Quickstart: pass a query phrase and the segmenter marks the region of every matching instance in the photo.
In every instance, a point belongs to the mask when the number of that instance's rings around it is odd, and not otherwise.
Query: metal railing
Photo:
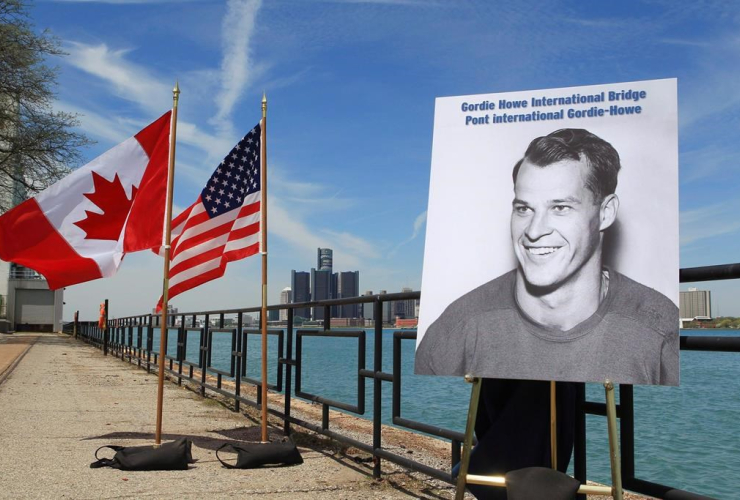
[[[373,474],[378,479],[381,474],[381,460],[386,460],[451,484],[455,483],[448,469],[437,469],[384,449],[382,438],[382,394],[384,383],[390,384],[392,395],[391,421],[396,426],[449,440],[451,444],[450,465],[454,466],[460,459],[463,433],[405,418],[401,414],[402,382],[402,342],[416,339],[416,330],[393,331],[392,364],[390,373],[383,370],[382,303],[420,298],[420,292],[402,293],[269,306],[268,310],[287,309],[287,323],[285,328],[269,330],[268,335],[277,337],[276,364],[276,384],[269,384],[270,389],[285,394],[282,410],[270,408],[269,413],[283,420],[285,435],[290,434],[292,424],[308,429],[374,455]],[[258,329],[243,327],[245,314],[260,313],[260,307],[182,313],[169,317],[170,324],[165,336],[166,343],[171,333],[176,333],[176,355],[166,357],[165,370],[181,384],[185,380],[199,387],[202,395],[208,390],[232,399],[238,412],[241,403],[261,408],[261,390],[254,391],[256,400],[245,396],[244,385],[258,387],[262,381],[247,377],[247,337],[260,334]],[[351,404],[303,390],[302,381],[305,374],[303,338],[356,338],[358,363],[348,374],[357,377],[356,401]],[[77,325],[78,335],[84,340],[149,371],[156,371],[158,354],[153,351],[154,335],[159,328],[153,326],[153,316],[149,314],[111,320],[106,330],[100,329],[96,323],[82,322]],[[633,386],[622,384],[619,388],[620,401],[616,408],[620,424],[621,465],[624,489],[662,498],[669,492],[690,494],[669,486],[640,479],[635,468],[635,439]],[[372,303],[374,308],[374,348],[372,369],[365,367],[366,335],[363,330],[330,330],[330,306]],[[586,448],[586,415],[606,416],[606,404],[586,400],[585,384],[578,384],[574,454],[574,476],[584,484],[587,477]],[[365,378],[373,381],[372,422],[372,445],[331,430],[330,408],[361,415],[366,413]],[[740,352],[740,337],[681,336],[680,350]],[[740,278],[740,263],[722,266],[682,269],[680,275],[681,282],[704,281]],[[324,306],[323,330],[295,328],[293,311],[303,308]],[[230,368],[223,371],[212,366],[213,334],[227,334],[231,336]],[[295,416],[290,409],[293,396],[321,404],[321,422],[312,422]],[[198,362],[186,360],[188,333],[199,333]],[[236,326],[224,328],[226,315],[236,315]],[[233,388],[224,388],[223,377],[233,380]],[[218,326],[211,326],[213,318]]]
[[[44,276],[41,275],[37,272],[31,269],[25,268],[11,268],[9,275],[9,279],[20,280],[45,280]]]

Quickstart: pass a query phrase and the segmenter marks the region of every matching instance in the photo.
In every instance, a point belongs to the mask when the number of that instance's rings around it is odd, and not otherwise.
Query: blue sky
[[[98,142],[84,152],[89,160],[131,135],[169,109],[175,79],[182,89],[179,112],[175,204],[181,209],[193,202],[219,160],[259,120],[262,91],[268,95],[269,223],[269,303],[277,303],[280,290],[290,284],[290,269],[309,270],[315,263],[317,246],[334,248],[335,270],[360,270],[360,290],[420,288],[435,97],[677,77],[679,84],[681,267],[737,262],[740,249],[740,197],[736,196],[740,169],[740,4],[734,1],[530,2],[387,0],[265,0],[217,1],[37,0],[31,11],[36,27],[57,35],[68,55],[53,62],[60,67],[57,108],[80,113],[81,129]],[[67,288],[65,318],[80,309],[83,318],[95,316],[97,303],[109,297],[113,316],[144,313],[154,305],[161,291],[161,259],[144,253],[127,255],[117,277]],[[225,277],[175,298],[172,304],[184,311],[259,305],[260,259],[253,258],[230,264]],[[708,285],[714,292],[715,314],[740,315],[735,282]]]

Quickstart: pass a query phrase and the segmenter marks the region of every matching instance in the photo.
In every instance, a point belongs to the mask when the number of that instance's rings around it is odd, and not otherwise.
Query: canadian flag
[[[155,248],[162,244],[169,152],[170,118],[172,112],[168,112],[135,135],[68,175],[33,198],[27,200],[0,217],[0,258],[31,268],[45,276],[51,290],[104,277],[110,277],[115,274],[125,253]]]

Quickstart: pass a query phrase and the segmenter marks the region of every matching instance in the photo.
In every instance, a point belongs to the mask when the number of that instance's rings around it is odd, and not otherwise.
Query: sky
[[[83,151],[87,161],[122,141],[170,109],[175,81],[180,88],[175,187],[175,213],[193,203],[219,161],[261,117],[260,103],[264,91],[268,100],[268,303],[278,303],[280,290],[290,285],[290,269],[307,271],[316,266],[316,248],[333,248],[335,271],[360,271],[360,291],[420,289],[432,140],[435,97],[552,88],[677,77],[679,91],[680,267],[735,263],[740,249],[740,196],[736,195],[740,171],[740,2],[728,1],[523,2],[419,0],[36,0],[29,11],[38,31],[46,29],[59,40],[67,55],[50,61],[59,67],[56,108],[79,114],[80,130],[97,142]],[[64,319],[79,310],[82,318],[97,318],[97,304],[107,298],[114,318],[150,312],[162,291],[162,260],[152,253],[127,254],[117,276],[66,288]],[[174,298],[171,304],[184,312],[260,305],[261,259],[254,257],[230,264],[224,277]],[[713,290],[714,314],[740,316],[738,282],[683,284]]]

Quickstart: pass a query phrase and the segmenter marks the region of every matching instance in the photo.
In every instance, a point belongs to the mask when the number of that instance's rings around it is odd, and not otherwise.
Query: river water
[[[635,425],[635,469],[638,478],[720,498],[737,498],[740,471],[740,353],[681,351],[681,387],[658,387],[638,386],[634,387]],[[460,378],[413,376],[414,340],[403,340],[402,345],[402,416],[429,424],[463,432],[471,387]],[[357,397],[357,377],[353,375],[358,365],[358,338],[321,338],[303,337],[302,389],[306,392],[353,404]],[[589,415],[587,419],[587,457],[589,480],[610,484],[606,418]],[[214,333],[212,367],[224,370],[230,369],[231,333]],[[255,335],[249,338],[247,353],[247,376],[260,379],[260,337]],[[383,371],[392,372],[393,330],[383,330]],[[274,383],[276,379],[277,339],[270,335],[268,345],[268,380]],[[384,422],[390,425],[392,384],[384,382],[382,392]],[[682,330],[682,335],[740,336],[733,330]],[[199,333],[193,332],[188,335],[187,360],[197,362]],[[587,383],[587,400],[604,402],[603,385]],[[366,330],[366,368],[373,368],[373,329]],[[373,387],[371,380],[366,380],[366,418],[372,418]],[[168,354],[175,356],[174,342],[168,342]],[[159,340],[155,338],[155,353]]]

